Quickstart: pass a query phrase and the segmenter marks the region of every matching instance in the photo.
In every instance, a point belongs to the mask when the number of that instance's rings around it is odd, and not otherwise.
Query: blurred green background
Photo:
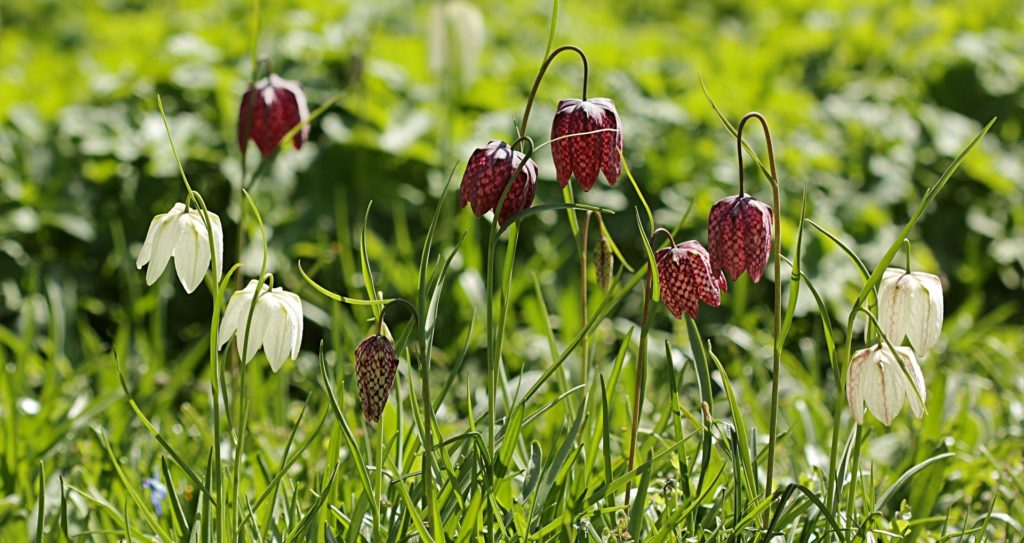
[[[772,125],[783,188],[783,245],[791,253],[804,189],[810,216],[838,235],[873,267],[928,188],[967,142],[995,115],[1000,119],[913,233],[915,268],[939,274],[945,282],[948,350],[927,361],[923,371],[961,401],[951,406],[974,414],[927,430],[934,438],[953,432],[971,447],[1004,447],[1006,462],[1020,464],[1024,303],[1024,7],[1019,0],[940,1],[734,0],[683,3],[665,0],[562,1],[554,44],[577,44],[590,56],[590,95],[613,97],[621,114],[627,159],[661,226],[675,226],[689,209],[682,237],[705,240],[705,214],[713,202],[736,190],[735,145],[703,95],[700,80],[733,123],[751,109],[762,112]],[[97,421],[113,434],[130,422],[100,414],[110,406],[95,401],[119,389],[108,355],[112,346],[151,401],[150,411],[174,421],[200,373],[210,304],[208,292],[186,297],[168,275],[150,289],[133,264],[150,219],[184,197],[155,102],[161,95],[189,179],[224,220],[227,262],[234,262],[241,160],[235,138],[238,104],[250,75],[251,2],[34,1],[0,3],[0,359],[15,378],[6,385],[3,417],[41,417],[61,427],[77,398],[96,411],[75,432]],[[259,47],[282,77],[302,82],[312,109],[342,91],[342,99],[313,124],[310,141],[300,150],[281,153],[252,191],[269,229],[271,271],[307,301],[306,354],[274,384],[300,400],[315,384],[315,347],[323,336],[337,360],[347,360],[368,314],[334,307],[297,277],[297,260],[336,291],[360,294],[357,235],[370,199],[369,248],[381,291],[413,297],[419,243],[454,166],[454,186],[472,149],[491,139],[511,139],[548,41],[550,2],[405,1],[264,1]],[[512,372],[541,368],[548,356],[530,274],[537,273],[561,340],[578,329],[578,263],[564,213],[547,212],[524,224],[515,292],[519,317],[508,339]],[[482,349],[482,225],[448,193],[442,238],[449,246],[463,230],[471,232],[453,266],[449,300],[443,305],[436,347],[441,368],[460,351],[475,311],[474,349]],[[763,361],[771,289],[736,283],[720,309],[701,309],[701,323],[726,353],[754,352]],[[803,294],[786,360],[790,409],[831,394],[829,387],[809,393],[799,383],[825,381],[828,367],[812,340],[819,329],[812,297]],[[859,285],[857,271],[837,248],[809,229],[805,234],[805,269],[839,316],[846,314]],[[630,262],[642,259],[632,208],[639,203],[625,176],[617,186],[600,185],[577,199],[619,211],[607,224]],[[539,91],[528,134],[546,142],[556,103],[579,94],[581,70],[574,56],[557,59]],[[39,458],[67,465],[84,452],[57,437],[47,446],[28,445],[19,453],[30,471]],[[537,203],[562,201],[548,150],[542,150]],[[760,399],[767,369],[734,355],[730,364]],[[259,244],[252,229],[242,256],[249,277],[259,271]],[[749,168],[748,191],[767,202],[769,185]],[[619,330],[637,319],[639,301],[630,302],[613,325]],[[672,320],[661,310],[656,321],[662,339],[671,337]],[[26,483],[16,471],[5,475],[7,491]],[[752,130],[749,143],[762,153],[761,137]]]

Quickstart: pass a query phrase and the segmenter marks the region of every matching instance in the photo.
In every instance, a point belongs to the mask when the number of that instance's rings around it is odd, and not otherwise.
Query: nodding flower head
[[[773,229],[773,212],[771,207],[747,195],[726,197],[715,204],[710,211],[708,230],[708,245],[712,270],[716,274],[724,270],[731,280],[736,280],[743,272],[747,272],[754,283],[760,281],[771,252]]]
[[[469,160],[460,187],[460,204],[463,208],[469,203],[475,215],[479,217],[489,211],[494,211],[508,182],[525,157],[523,153],[514,150],[504,141],[491,141],[486,145],[475,150]],[[503,224],[513,215],[530,207],[534,198],[538,173],[537,164],[531,159],[527,159],[510,189],[498,215],[498,223]]]
[[[583,191],[589,191],[597,181],[598,173],[602,172],[609,183],[614,186],[621,172],[621,161],[620,152],[624,146],[619,117],[613,101],[607,98],[593,98],[588,100],[568,99],[560,101],[553,123],[551,134],[552,140],[551,147],[558,180],[563,188],[574,174]]]
[[[672,314],[678,319],[685,313],[695,320],[697,316],[700,300],[713,307],[720,306],[721,292],[727,288],[724,275],[720,272],[714,273],[711,268],[708,253],[699,242],[691,240],[658,251],[655,256],[659,278],[661,297]]]
[[[297,359],[300,350],[303,331],[303,315],[301,299],[295,294],[284,290],[280,287],[270,288],[266,285],[260,286],[260,295],[256,297],[257,281],[252,279],[244,289],[236,291],[230,298],[218,331],[218,349],[223,347],[232,336],[236,337],[237,350],[246,363],[252,360],[258,350],[263,349],[273,372],[277,372],[288,359]],[[256,303],[250,322],[249,315],[254,299]]]
[[[896,347],[895,351],[906,367],[909,379],[888,347],[880,345],[856,351],[849,366],[847,378],[847,396],[854,419],[859,424],[863,424],[865,411],[869,411],[885,425],[889,426],[901,410],[905,401],[910,404],[911,410],[915,417],[922,418],[924,414],[924,402],[926,398],[925,382],[919,365],[912,349],[905,347]]]
[[[905,338],[912,345],[917,356],[922,357],[933,347],[940,337],[943,320],[943,297],[941,283],[938,277],[932,274],[917,272],[909,273],[901,269],[889,268],[885,272],[879,286],[878,299],[879,325],[890,341],[897,345],[902,344]]]
[[[157,215],[152,220],[136,262],[138,270],[147,265],[146,282],[150,286],[160,277],[172,257],[178,277],[186,292],[192,293],[202,282],[207,270],[213,268],[215,279],[219,281],[223,264],[223,235],[221,222],[218,216],[211,212],[206,214],[209,220],[209,229],[201,211],[188,209],[185,204],[177,203],[166,213]],[[210,233],[213,237],[213,252],[211,252]]]
[[[308,105],[303,91],[299,83],[281,78],[273,73],[248,88],[241,100],[238,124],[238,142],[240,150],[244,153],[248,139],[254,140],[263,156],[269,156],[287,133],[297,125],[306,121],[309,116]],[[294,148],[299,149],[308,138],[309,128],[307,123],[296,133],[293,139]]]
[[[398,365],[398,359],[391,341],[385,335],[373,335],[363,340],[357,347],[355,351],[356,367],[361,406],[367,421],[375,423],[379,421],[388,399],[394,380]]]

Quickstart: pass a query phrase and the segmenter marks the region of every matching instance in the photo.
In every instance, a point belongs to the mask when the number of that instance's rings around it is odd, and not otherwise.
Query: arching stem
[[[583,69],[582,100],[587,100],[587,93],[589,73],[589,68],[587,58],[581,49],[575,46],[570,45],[566,45],[557,48],[549,54],[541,66],[538,73],[528,98],[523,117],[518,130],[520,136],[525,136],[528,123],[533,104],[541,82],[548,67],[557,56],[563,52],[570,51],[577,53],[582,61]]]
[[[779,340],[782,320],[781,238],[781,214],[779,188],[779,181],[770,130],[767,121],[760,113],[750,112],[742,118],[737,128],[737,148],[739,167],[740,196],[744,195],[744,187],[742,135],[745,124],[752,119],[757,120],[762,128],[767,147],[771,176],[770,183],[772,188],[774,229],[772,244],[772,250],[774,257],[774,307],[772,385],[767,473],[765,491],[766,498],[770,498],[773,492],[773,481],[777,435],[781,351],[782,347]]]
[[[905,270],[907,274],[911,273],[911,244],[909,240],[905,238],[903,241],[903,247],[905,255]]]

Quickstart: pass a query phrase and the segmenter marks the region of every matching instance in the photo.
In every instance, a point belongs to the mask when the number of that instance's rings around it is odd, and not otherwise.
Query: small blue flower
[[[154,474],[154,477],[145,479],[142,482],[142,487],[150,491],[150,500],[158,517],[163,515],[163,500],[167,498],[167,489],[160,481],[158,476]]]

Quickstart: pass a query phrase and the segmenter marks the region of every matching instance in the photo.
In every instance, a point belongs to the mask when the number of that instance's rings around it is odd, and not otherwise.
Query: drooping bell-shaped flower
[[[853,356],[847,373],[847,396],[854,419],[859,424],[863,424],[865,410],[869,411],[888,427],[898,414],[906,401],[917,418],[923,418],[926,393],[924,378],[912,349],[905,347],[896,347],[896,352],[902,360],[910,376],[909,380],[888,346],[877,345],[870,348],[856,351]]]
[[[283,79],[273,73],[249,87],[243,96],[240,106],[238,126],[238,141],[240,150],[244,153],[249,138],[255,141],[263,156],[269,156],[287,133],[297,125],[306,121],[309,116],[307,101],[300,84],[294,81]],[[293,139],[294,148],[299,149],[308,138],[309,127],[307,123],[295,135]]]
[[[514,150],[504,141],[491,141],[485,146],[475,150],[469,160],[460,187],[460,204],[463,208],[470,203],[475,215],[479,217],[489,211],[494,211],[507,183],[524,158],[525,154]],[[517,213],[530,207],[535,195],[538,167],[532,159],[528,159],[523,166],[508,193],[498,216],[498,224],[504,224],[506,220]]]
[[[771,252],[773,229],[773,213],[772,208],[748,195],[727,197],[714,204],[710,212],[708,224],[708,247],[710,255],[712,270],[716,274],[724,270],[731,280],[736,280],[743,272],[747,272],[754,284],[760,281]]]
[[[598,173],[602,171],[609,184],[615,185],[621,172],[621,160],[620,153],[623,147],[623,140],[620,119],[613,101],[607,98],[592,98],[587,100],[571,99],[561,100],[556,111],[551,133],[552,140],[551,147],[558,181],[564,188],[574,174],[583,191],[589,191],[597,181]]]
[[[398,359],[391,341],[385,335],[373,335],[363,340],[357,347],[355,351],[356,367],[360,399],[364,415],[369,422],[375,423],[379,421],[390,394],[398,365]]]
[[[713,307],[720,306],[721,292],[727,288],[724,275],[720,271],[716,273],[712,272],[707,251],[698,241],[690,240],[671,247],[658,250],[655,256],[658,271],[661,296],[665,304],[673,315],[678,319],[685,313],[695,320],[697,316],[700,300]]]
[[[899,345],[906,339],[912,346],[918,357],[922,357],[933,347],[940,337],[943,319],[943,297],[941,283],[937,276],[921,272],[908,273],[901,269],[889,268],[885,272],[880,283],[878,295],[879,311],[878,319],[881,329],[892,343]]]
[[[252,360],[258,350],[263,349],[273,371],[277,372],[287,359],[295,359],[299,353],[303,331],[303,312],[300,298],[295,294],[284,290],[280,287],[269,289],[267,285],[262,285],[251,320],[246,341],[246,331],[250,310],[256,293],[257,281],[252,279],[244,289],[235,292],[230,298],[218,332],[218,349],[222,348],[235,335],[237,349],[246,363]]]
[[[186,292],[192,293],[202,281],[213,260],[210,248],[210,234],[212,230],[214,250],[216,257],[215,278],[219,282],[223,260],[223,235],[221,222],[218,216],[212,212],[208,213],[210,226],[208,230],[201,211],[187,209],[185,204],[177,203],[166,213],[157,215],[151,222],[144,242],[136,262],[138,270],[148,264],[146,276],[147,285],[151,285],[161,276],[169,261],[173,257],[176,271],[179,279]]]

